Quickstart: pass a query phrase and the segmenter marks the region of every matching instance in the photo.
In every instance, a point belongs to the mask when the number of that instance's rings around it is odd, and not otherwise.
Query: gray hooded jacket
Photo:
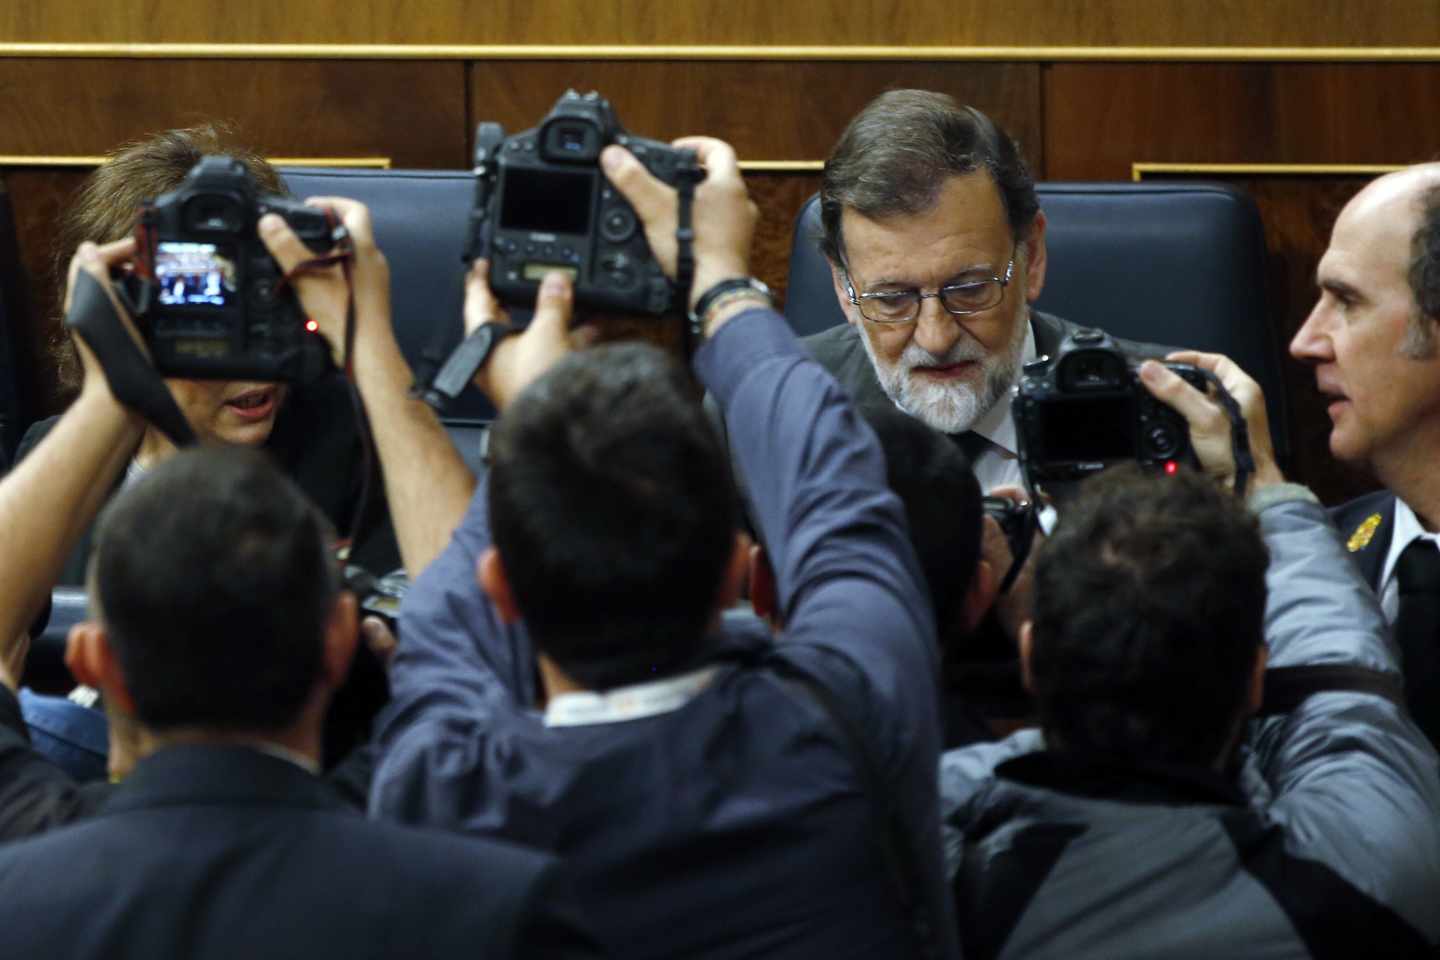
[[[1225,778],[1196,771],[1123,769],[1047,751],[1039,731],[1023,731],[1002,742],[968,747],[944,754],[941,775],[946,855],[966,957],[1377,957],[1430,955],[1440,938],[1440,767],[1434,752],[1403,710],[1383,697],[1353,691],[1311,694],[1292,713],[1251,721],[1237,776]],[[1266,624],[1270,667],[1339,663],[1397,673],[1399,661],[1372,593],[1355,569],[1321,508],[1307,495],[1262,508],[1259,521],[1271,553]]]

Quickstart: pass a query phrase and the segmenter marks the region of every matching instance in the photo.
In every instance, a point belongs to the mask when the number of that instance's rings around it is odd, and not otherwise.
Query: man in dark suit
[[[507,844],[461,840],[365,820],[351,811],[318,776],[324,710],[348,668],[356,643],[355,599],[341,590],[326,548],[328,526],[296,486],[256,451],[206,449],[180,453],[121,495],[102,519],[91,581],[101,619],[76,628],[71,666],[139,724],[142,758],[132,774],[87,821],[0,850],[0,921],[17,956],[128,957],[520,956],[588,953],[577,930],[565,916],[556,861]]]
[[[1434,742],[1440,743],[1440,552],[1436,549],[1440,528],[1440,163],[1414,166],[1373,181],[1343,208],[1316,273],[1321,297],[1290,345],[1292,356],[1314,367],[1317,389],[1329,402],[1331,453],[1342,461],[1367,466],[1386,488],[1335,508],[1333,516],[1352,554],[1376,592],[1402,651],[1408,700],[1417,721]]]
[[[189,957],[590,956],[589,940],[567,914],[569,901],[555,860],[508,844],[443,837],[362,819],[318,775],[324,713],[346,672],[357,642],[355,599],[342,591],[327,545],[334,531],[298,487],[258,451],[202,449],[176,455],[118,496],[100,522],[91,574],[93,621],[74,628],[68,660],[79,679],[101,689],[110,707],[135,721],[141,758],[130,777],[106,796],[88,793],[70,798],[88,820],[0,848],[0,924],[12,956],[136,958]],[[88,351],[82,348],[88,374],[82,396],[26,462],[0,484],[0,527],[27,547],[0,557],[0,615],[10,638],[28,621],[79,528],[87,524],[104,483],[124,465],[115,440],[139,436],[140,419],[117,402]],[[97,282],[134,249],[126,241],[101,250],[87,244],[77,259]],[[14,688],[15,659],[0,657],[0,682]],[[106,286],[96,283],[90,301],[104,303]]]
[[[878,96],[850,123],[827,160],[821,189],[822,249],[831,264],[836,295],[849,322],[806,338],[806,345],[862,405],[891,402],[939,431],[956,436],[970,455],[983,490],[1020,482],[1015,431],[1009,414],[1011,390],[1024,363],[1054,353],[1075,325],[1029,308],[1043,289],[1046,268],[1045,217],[1038,204],[1033,179],[1011,138],[986,115],[941,93],[898,89]],[[1121,347],[1143,355],[1163,355],[1162,347],[1122,342]]]

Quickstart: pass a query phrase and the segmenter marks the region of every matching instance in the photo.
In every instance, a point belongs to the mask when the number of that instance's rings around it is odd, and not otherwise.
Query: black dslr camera
[[[1098,330],[1081,330],[1064,339],[1055,357],[1027,363],[1017,388],[1013,407],[1022,469],[1031,491],[1047,488],[1050,493],[1119,462],[1134,460],[1146,468],[1171,474],[1182,466],[1200,467],[1190,444],[1188,424],[1180,414],[1153,397],[1138,380],[1138,361],[1124,354],[1109,336]],[[1166,366],[1203,392],[1207,387],[1205,376],[1193,366],[1167,362]]]
[[[258,218],[269,212],[279,213],[312,251],[326,254],[339,238],[324,212],[282,196],[260,193],[243,164],[227,155],[204,156],[178,187],[142,207],[137,229],[136,269],[125,288],[158,370],[164,376],[204,379],[309,381],[328,368],[331,354],[323,337],[310,330],[294,292],[283,287],[281,270],[256,234]]]
[[[659,315],[672,309],[673,287],[653,257],[635,211],[603,175],[597,160],[602,149],[613,142],[627,148],[660,180],[673,185],[688,177],[693,183],[704,177],[693,152],[629,134],[622,128],[609,102],[595,92],[582,95],[567,90],[537,127],[507,138],[500,123],[484,122],[477,127],[475,158],[476,189],[465,259],[490,258],[489,286],[502,302],[526,306],[533,304],[541,279],[550,271],[563,271],[573,279],[577,303],[623,313]]]

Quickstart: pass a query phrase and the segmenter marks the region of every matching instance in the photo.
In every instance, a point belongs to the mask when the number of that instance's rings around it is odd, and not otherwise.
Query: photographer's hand
[[[693,208],[695,271],[691,289],[690,308],[701,294],[721,280],[748,275],[751,243],[758,212],[747,192],[734,150],[721,140],[703,137],[689,137],[673,141],[676,147],[694,150],[707,175],[695,188]],[[601,161],[607,176],[634,208],[645,227],[647,241],[660,265],[672,279],[676,271],[677,249],[675,234],[678,218],[677,190],[655,178],[631,153],[613,144],[602,152]],[[711,318],[707,335],[712,335],[731,313],[721,310]]]
[[[532,321],[525,330],[500,342],[476,374],[474,384],[491,399],[497,410],[502,411],[531,383],[565,355],[590,343],[596,331],[587,325],[571,330],[570,323],[573,310],[573,287],[569,278],[562,272],[550,272],[545,276],[539,289]],[[465,332],[467,336],[484,323],[497,323],[509,326],[509,317],[488,286],[488,261],[481,259],[475,262],[467,276],[464,315]]]
[[[329,212],[346,228],[352,243],[352,277],[349,285],[339,264],[296,271],[306,262],[321,256],[304,244],[279,214],[266,214],[257,225],[260,238],[289,279],[308,317],[316,322],[327,341],[337,366],[344,366],[345,327],[352,283],[355,300],[354,348],[357,355],[367,350],[398,354],[390,318],[390,283],[388,262],[375,243],[368,207],[356,201],[332,197],[309,197],[307,204]]]
[[[1149,392],[1184,416],[1189,426],[1191,443],[1205,471],[1227,486],[1233,486],[1236,470],[1229,418],[1217,402],[1156,361],[1147,361],[1140,367],[1140,377]],[[1181,350],[1167,356],[1168,361],[1189,364],[1213,373],[1238,404],[1247,426],[1255,471],[1250,483],[1251,490],[1285,480],[1275,460],[1263,395],[1257,383],[1236,364],[1224,355]]]

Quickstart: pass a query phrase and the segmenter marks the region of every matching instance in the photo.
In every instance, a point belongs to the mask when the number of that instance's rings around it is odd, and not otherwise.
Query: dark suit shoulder
[[[844,362],[857,350],[863,353],[855,327],[848,323],[841,323],[814,334],[801,338],[801,342],[820,363],[828,369],[833,370],[835,366]]]
[[[589,956],[593,941],[573,911],[573,897],[556,903],[560,863],[550,856],[505,843],[372,821],[341,811],[276,801],[183,803],[110,809],[82,823],[0,848],[0,921],[10,930],[24,928],[13,942],[56,956],[130,958],[185,955],[197,958],[261,955],[277,958],[416,956],[532,956],[534,942],[568,945],[558,956]],[[124,876],[125,896],[116,900],[116,870]],[[125,930],[125,937],[121,951],[111,949]],[[256,902],[268,904],[260,917],[255,914]]]

